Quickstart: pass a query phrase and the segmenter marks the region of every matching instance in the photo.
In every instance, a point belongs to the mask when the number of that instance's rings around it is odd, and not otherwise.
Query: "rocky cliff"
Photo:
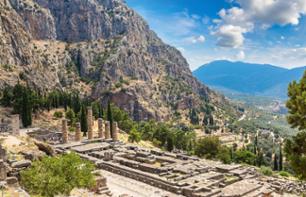
[[[82,94],[87,95],[106,103],[109,99],[127,111],[137,120],[151,119],[166,120],[175,116],[188,120],[189,109],[196,108],[199,114],[205,115],[206,108],[213,106],[216,116],[224,115],[225,108],[229,108],[225,99],[198,82],[193,76],[186,61],[178,50],[163,43],[136,12],[132,10],[121,0],[0,0],[0,86],[13,85],[19,80],[41,91],[48,91],[54,89],[70,90],[74,89],[79,90]]]

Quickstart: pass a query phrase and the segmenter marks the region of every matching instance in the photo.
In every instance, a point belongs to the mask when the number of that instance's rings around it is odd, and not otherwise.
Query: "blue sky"
[[[149,24],[152,29],[167,43],[174,46],[180,50],[188,61],[192,70],[203,64],[216,60],[225,59],[235,61],[242,61],[256,63],[266,63],[288,68],[306,66],[306,0],[126,0],[127,4],[139,13]]]

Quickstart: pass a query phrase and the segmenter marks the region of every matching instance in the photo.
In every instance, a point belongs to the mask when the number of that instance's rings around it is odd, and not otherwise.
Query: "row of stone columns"
[[[109,121],[105,121],[101,118],[99,118],[98,121],[98,138],[105,139],[113,139],[114,141],[118,141],[118,134],[119,130],[117,122],[113,122],[112,129],[113,127],[113,132],[111,132],[111,126]],[[93,123],[92,107],[88,107],[87,110],[88,131],[88,139],[90,140],[94,138],[93,127],[92,129]],[[62,127],[63,143],[68,143],[68,139],[67,120],[63,118],[62,123]],[[76,141],[81,141],[82,137],[81,129],[81,125],[78,121],[78,123],[76,123],[75,140]]]

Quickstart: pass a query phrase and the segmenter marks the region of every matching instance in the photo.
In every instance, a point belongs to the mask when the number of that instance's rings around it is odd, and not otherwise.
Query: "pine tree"
[[[305,95],[306,89],[306,70],[302,79],[298,82],[294,81],[289,85],[288,92],[289,99],[286,104],[289,114],[287,118],[289,124],[294,128],[297,128],[301,131],[297,135],[292,137],[292,139],[287,139],[284,150],[286,154],[286,157],[291,167],[297,176],[302,180],[306,180],[306,161],[305,157],[306,153],[306,121],[305,116],[306,118],[306,93]]]
[[[298,84],[295,80],[289,85],[288,92],[289,99],[286,104],[289,111],[288,119],[289,125],[290,123],[293,128],[297,128],[302,131],[306,129],[306,118],[305,120],[306,114],[306,101],[305,103],[306,97],[306,93],[305,95],[306,89],[306,70],[303,77]]]
[[[81,124],[81,131],[83,132],[83,136],[86,136],[87,135],[88,127],[87,116],[86,112],[86,108],[83,104],[81,107],[81,110],[80,120]]]
[[[107,115],[107,119],[110,123],[110,126],[111,136],[113,136],[113,117],[111,104],[112,103],[108,102]]]

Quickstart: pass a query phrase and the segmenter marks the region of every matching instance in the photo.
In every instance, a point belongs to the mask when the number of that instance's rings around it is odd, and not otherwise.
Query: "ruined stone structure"
[[[114,141],[118,141],[118,131],[119,133],[118,123],[117,122],[113,122],[112,128],[113,130],[111,133],[112,136],[111,137]]]
[[[67,119],[63,119],[62,122],[62,142],[64,143],[68,143],[68,136],[67,123]]]
[[[104,119],[100,118],[98,120],[98,138],[102,138],[102,140],[105,136],[104,135],[104,127],[103,120]]]
[[[81,141],[82,136],[81,135],[81,125],[78,121],[76,124],[75,139],[75,141]]]
[[[10,132],[14,135],[19,135],[20,133],[20,118],[18,114],[14,115],[11,115],[9,118],[3,119],[0,120],[0,133],[3,132]]]
[[[17,115],[12,115],[11,118],[11,126],[12,134],[15,135],[20,135],[20,118],[19,114],[15,114]]]
[[[110,139],[111,138],[110,129],[110,122],[109,121],[105,121],[105,139]]]
[[[3,160],[0,160],[0,181],[4,181],[7,177],[7,169]]]
[[[92,125],[93,127],[93,122],[92,113],[93,115],[92,111],[92,107],[87,107],[87,114],[88,130],[88,138],[89,140],[93,139],[93,130]]]
[[[2,148],[1,144],[0,147],[0,160],[6,161],[7,160],[7,156],[6,151],[4,148]]]
[[[176,154],[162,151],[158,149],[147,149],[124,144],[118,141],[98,139],[94,140],[54,146],[59,153],[71,150],[77,153],[83,158],[94,162],[98,168],[126,177],[131,178],[176,194],[189,197],[205,197],[203,196],[217,197],[221,196],[228,197],[234,197],[246,196],[250,197],[265,196],[273,196],[274,192],[279,192],[272,183],[263,179],[254,167],[248,167],[237,164],[227,165],[214,161],[203,160],[196,157],[192,157],[185,154]],[[304,189],[304,186],[299,187]]]

